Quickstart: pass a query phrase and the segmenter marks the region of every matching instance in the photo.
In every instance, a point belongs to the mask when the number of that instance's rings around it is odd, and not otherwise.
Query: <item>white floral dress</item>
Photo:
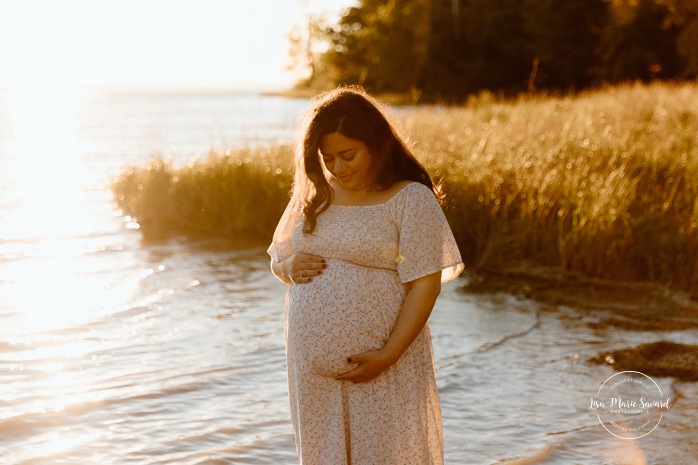
[[[460,253],[442,210],[430,189],[414,181],[403,187],[385,203],[365,206],[332,205],[318,217],[315,231],[307,236],[302,232],[303,216],[290,202],[277,228],[269,253],[275,261],[281,261],[297,251],[325,257],[329,267],[309,284],[292,284],[287,295],[285,309],[285,330],[290,408],[298,455],[303,465],[422,465],[443,463],[443,444],[440,406],[435,380],[432,344],[428,323],[397,362],[372,381],[357,384],[336,380],[334,376],[355,367],[346,361],[347,356],[382,347],[388,339],[406,295],[406,283],[442,269],[442,283],[455,278],[463,269]]]

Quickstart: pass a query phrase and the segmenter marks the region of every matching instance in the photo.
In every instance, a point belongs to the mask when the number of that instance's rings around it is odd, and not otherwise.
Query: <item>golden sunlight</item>
[[[0,2],[0,60],[3,66],[0,76],[0,86],[63,86],[192,87],[207,86],[250,89],[283,89],[291,86],[295,77],[285,66],[288,62],[287,53],[289,45],[287,35],[295,25],[305,25],[309,13],[336,12],[350,4],[351,0],[270,0],[263,2],[237,2],[225,0],[200,0],[194,3],[159,0],[123,0],[116,2],[34,0],[30,2]]]
[[[80,212],[86,180],[85,169],[81,159],[80,145],[76,133],[77,113],[83,101],[89,96],[88,92],[71,90],[20,90],[6,93],[5,100],[10,112],[11,136],[5,143],[6,162],[3,177],[10,185],[8,204],[12,212],[2,225],[2,236],[14,238],[48,238],[68,235],[84,228],[85,217]]]
[[[78,257],[64,256],[23,262],[9,268],[15,280],[12,295],[8,296],[9,302],[5,302],[20,311],[13,324],[18,334],[32,334],[61,328],[70,325],[84,323],[91,315],[90,310],[104,301],[105,295],[103,287],[97,283],[92,283],[88,276],[83,275]]]
[[[10,402],[2,415],[13,417],[32,412],[59,411],[76,404],[102,401],[108,394],[89,385],[86,372],[72,368],[74,360],[89,359],[89,354],[101,349],[99,341],[82,337],[61,338],[62,330],[78,327],[128,299],[137,280],[114,283],[102,272],[101,259],[84,253],[91,233],[104,230],[111,217],[95,211],[94,202],[95,176],[102,175],[89,171],[85,165],[86,151],[79,138],[80,111],[92,92],[55,89],[3,91],[3,112],[9,116],[8,130],[0,148],[0,206],[0,237],[3,247],[0,259],[8,258],[0,269],[0,308],[3,312],[3,342],[28,348],[16,353],[10,371],[31,370],[31,374],[0,386],[0,397]],[[57,456],[84,443],[86,439],[57,436],[44,441],[41,449],[31,452],[49,456]]]
[[[86,272],[83,255],[84,237],[99,228],[104,219],[90,211],[89,193],[86,188],[90,180],[83,161],[83,153],[77,133],[78,116],[81,106],[89,96],[90,92],[73,90],[19,90],[3,94],[4,101],[10,115],[10,137],[5,140],[3,151],[3,168],[0,179],[4,185],[2,202],[4,215],[0,216],[0,239],[32,245],[30,249],[19,247],[36,258],[31,260],[11,261],[6,264],[7,281],[13,285],[6,287],[3,297],[5,304],[16,311],[16,329],[25,334],[57,328],[86,319],[89,310],[102,307],[109,292],[105,292],[105,284]]]

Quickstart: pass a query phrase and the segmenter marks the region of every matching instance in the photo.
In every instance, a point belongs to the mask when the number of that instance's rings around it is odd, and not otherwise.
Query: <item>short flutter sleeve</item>
[[[291,243],[293,231],[302,216],[302,209],[298,200],[294,196],[288,204],[275,230],[271,244],[266,251],[272,258],[277,263],[289,257],[293,252]]]
[[[455,278],[463,271],[464,267],[459,250],[452,232],[444,214],[432,190],[422,184],[414,182],[405,187],[399,193],[393,206],[399,237],[399,243],[397,271],[401,282],[405,283],[442,270],[441,281],[447,282]]]

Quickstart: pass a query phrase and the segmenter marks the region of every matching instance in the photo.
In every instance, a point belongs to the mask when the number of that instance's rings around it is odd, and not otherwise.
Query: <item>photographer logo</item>
[[[664,397],[658,384],[650,377],[640,372],[634,371],[625,371],[614,374],[602,384],[597,393],[596,397],[591,397],[589,408],[597,417],[602,426],[611,434],[622,439],[638,439],[649,434],[659,426],[664,414],[670,407],[671,397]]]

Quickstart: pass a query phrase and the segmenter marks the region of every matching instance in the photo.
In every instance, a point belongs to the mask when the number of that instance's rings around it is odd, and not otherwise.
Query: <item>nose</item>
[[[335,157],[335,159],[332,164],[331,171],[336,175],[341,176],[343,173],[346,166],[346,164],[344,160],[340,157]]]

